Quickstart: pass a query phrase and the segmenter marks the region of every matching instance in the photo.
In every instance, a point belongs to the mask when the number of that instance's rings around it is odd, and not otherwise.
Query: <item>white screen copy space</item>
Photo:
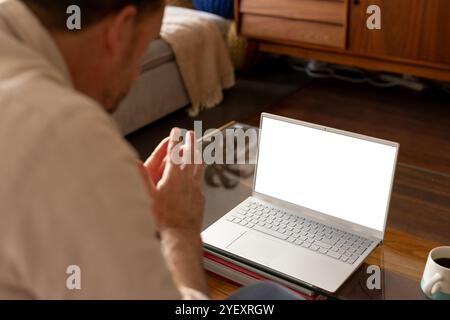
[[[382,144],[354,138],[304,126],[264,117],[261,134],[257,174],[254,191],[374,229],[383,231],[396,155],[396,148]]]

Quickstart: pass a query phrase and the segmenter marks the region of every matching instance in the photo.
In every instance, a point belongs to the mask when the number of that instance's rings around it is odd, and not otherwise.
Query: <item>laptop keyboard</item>
[[[373,241],[305,218],[290,214],[280,209],[250,201],[243,204],[225,217],[226,220],[252,229],[305,248],[341,261],[345,263],[352,264],[372,245]]]

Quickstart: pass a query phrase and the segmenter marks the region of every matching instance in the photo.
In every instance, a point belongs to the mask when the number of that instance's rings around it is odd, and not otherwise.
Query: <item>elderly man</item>
[[[201,189],[202,168],[194,165],[177,166],[164,159],[175,143],[168,138],[162,142],[140,172],[135,152],[128,146],[108,114],[116,108],[140,72],[143,55],[151,40],[158,37],[165,4],[160,0],[99,0],[95,1],[9,0],[0,2],[0,285],[0,298],[75,298],[130,299],[205,298],[207,290],[202,265],[200,231],[204,201]],[[66,28],[67,6],[78,2],[82,15],[82,30],[70,31]],[[80,283],[73,288],[67,285],[71,272],[70,266],[76,266]],[[158,229],[160,240],[154,237]]]
[[[201,165],[175,164],[169,157],[179,135],[176,128],[157,148],[144,165],[138,162],[136,153],[125,141],[108,114],[115,109],[139,74],[144,53],[149,43],[159,35],[164,9],[163,0],[57,0],[0,0],[0,299],[203,299],[208,297],[203,267],[200,233],[204,203],[201,187],[203,169]],[[67,8],[76,3],[81,10],[82,30],[69,31],[66,26]],[[187,155],[194,152],[190,143],[182,149]],[[246,289],[243,296],[247,298],[250,291]],[[189,133],[189,141],[194,141],[193,134]],[[260,284],[256,291],[263,292]]]

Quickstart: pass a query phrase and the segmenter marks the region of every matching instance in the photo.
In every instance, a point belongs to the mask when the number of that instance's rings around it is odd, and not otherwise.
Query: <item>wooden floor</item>
[[[306,121],[399,142],[401,146],[399,162],[433,171],[450,175],[450,94],[442,93],[436,93],[423,94],[401,88],[381,89],[363,85],[357,85],[336,81],[317,81],[311,83],[292,96],[271,107],[267,111]],[[250,122],[259,123],[258,118],[253,117]]]
[[[400,142],[399,165],[397,171],[388,224],[390,244],[381,252],[390,252],[389,245],[400,258],[391,260],[391,269],[419,281],[428,250],[440,244],[450,245],[450,94],[436,91],[432,92],[420,93],[400,88],[382,89],[364,85],[355,85],[338,81],[314,80],[295,94],[268,108],[268,112],[336,128]],[[216,277],[210,276],[209,281],[214,298],[222,298],[234,291],[237,287]],[[249,118],[240,120],[255,125],[259,125],[259,113]],[[411,270],[404,269],[402,264],[409,262]],[[410,244],[396,247],[396,243],[402,242]],[[401,259],[402,255],[409,259]],[[412,249],[418,252],[411,253]]]

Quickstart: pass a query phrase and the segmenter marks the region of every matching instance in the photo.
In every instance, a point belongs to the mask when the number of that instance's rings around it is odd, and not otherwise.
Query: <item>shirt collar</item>
[[[61,80],[65,82],[65,84],[72,86],[72,79],[66,63],[55,42],[49,33],[34,14],[21,1],[15,0],[0,0],[0,12],[1,18],[7,25],[15,37],[20,41],[43,57],[51,66],[55,68],[62,77]]]

